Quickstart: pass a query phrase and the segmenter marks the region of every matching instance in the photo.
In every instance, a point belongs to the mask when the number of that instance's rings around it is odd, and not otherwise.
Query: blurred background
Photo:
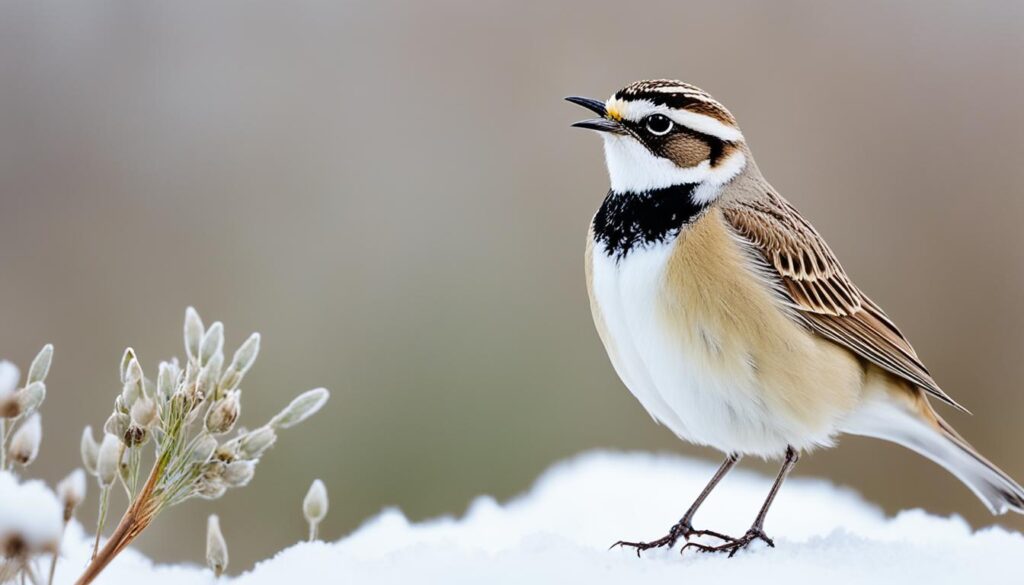
[[[324,478],[333,502],[321,534],[338,539],[384,507],[397,505],[414,520],[461,512],[477,493],[511,498],[553,462],[592,448],[672,451],[717,460],[720,454],[684,445],[652,421],[617,379],[593,330],[584,287],[582,258],[586,225],[608,188],[599,139],[568,126],[586,113],[561,98],[578,95],[603,98],[633,79],[680,78],[709,90],[737,116],[765,175],[818,226],[858,283],[898,321],[943,387],[975,413],[973,417],[942,411],[977,447],[1018,479],[1024,479],[1024,304],[1024,67],[1024,2],[606,2],[347,0],[335,2],[5,2],[0,9],[0,355],[25,367],[44,342],[57,345],[44,414],[44,448],[33,473],[54,482],[79,463],[77,445],[83,425],[101,426],[119,389],[117,364],[124,345],[133,345],[152,373],[158,360],[180,354],[183,311],[194,304],[207,322],[225,321],[230,351],[254,329],[265,335],[261,358],[245,382],[242,423],[260,424],[300,391],[323,384],[335,392],[326,409],[305,425],[291,429],[264,459],[253,484],[215,503],[191,502],[163,516],[138,545],[161,561],[202,561],[205,514],[219,510],[236,572],[305,536],[300,500],[314,477]],[[797,475],[828,477],[893,511],[913,507],[965,516],[974,525],[1024,526],[1019,516],[994,519],[953,476],[899,447],[850,437],[837,449],[803,458]],[[692,494],[680,494],[679,510],[666,510],[666,527],[689,504]],[[84,522],[95,520],[94,485]],[[775,465],[744,464],[774,473]]]

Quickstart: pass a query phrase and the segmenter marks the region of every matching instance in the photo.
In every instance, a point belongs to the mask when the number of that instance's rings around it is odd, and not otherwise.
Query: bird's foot
[[[619,547],[630,547],[634,549],[639,558],[641,552],[654,548],[671,547],[681,538],[688,541],[692,537],[711,536],[729,542],[737,540],[729,536],[710,530],[699,530],[695,529],[688,523],[680,522],[675,525],[669,530],[668,534],[658,539],[648,542],[641,542],[619,541],[613,544],[610,548]]]
[[[699,552],[709,552],[728,553],[729,558],[733,557],[738,551],[744,549],[756,540],[763,540],[770,548],[775,546],[773,540],[766,535],[763,530],[757,527],[752,527],[741,538],[731,539],[721,545],[711,546],[698,543],[689,543],[682,548],[681,553],[685,552],[688,548],[692,547]]]

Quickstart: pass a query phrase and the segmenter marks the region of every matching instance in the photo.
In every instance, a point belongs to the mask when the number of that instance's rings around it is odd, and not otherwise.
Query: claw
[[[740,550],[744,549],[756,540],[762,540],[770,547],[774,548],[774,541],[770,538],[759,528],[754,527],[747,531],[742,537],[734,539],[728,539],[728,541],[720,545],[714,546],[705,545],[700,543],[690,542],[681,549],[680,554],[682,554],[688,549],[692,547],[697,551],[702,553],[717,552],[727,552],[730,559]]]
[[[672,547],[680,538],[684,538],[688,543],[691,536],[711,536],[728,542],[736,540],[728,536],[711,530],[697,530],[688,525],[678,524],[672,527],[667,535],[655,540],[648,542],[643,542],[619,541],[611,545],[609,549],[617,547],[633,547],[639,558],[641,552],[654,548],[668,547]]]

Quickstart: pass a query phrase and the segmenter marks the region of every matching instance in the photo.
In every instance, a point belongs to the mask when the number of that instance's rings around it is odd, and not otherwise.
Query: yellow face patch
[[[613,98],[608,101],[606,105],[606,113],[607,117],[619,122],[621,122],[623,118],[620,108],[621,100],[615,99]]]

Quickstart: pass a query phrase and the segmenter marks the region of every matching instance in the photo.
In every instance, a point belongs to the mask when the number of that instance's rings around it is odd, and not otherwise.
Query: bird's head
[[[565,99],[597,113],[599,117],[578,122],[572,126],[599,131],[604,139],[606,159],[612,191],[640,193],[687,184],[698,185],[691,196],[706,204],[718,196],[719,188],[741,172],[748,162],[743,136],[730,112],[703,90],[688,84],[672,80],[647,80],[633,83],[618,91],[605,102],[587,98],[571,97]]]

